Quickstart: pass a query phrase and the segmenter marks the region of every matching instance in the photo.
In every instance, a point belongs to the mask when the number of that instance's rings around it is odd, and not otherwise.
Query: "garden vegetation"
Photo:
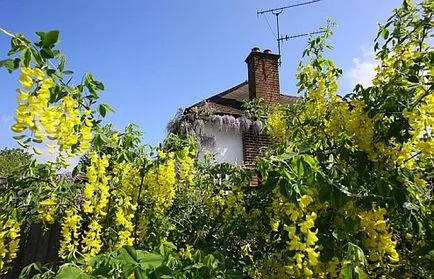
[[[21,277],[46,278],[417,278],[434,278],[434,218],[433,214],[434,148],[434,102],[433,1],[426,0],[416,4],[406,0],[379,29],[374,48],[378,65],[371,87],[357,85],[349,95],[338,95],[338,79],[343,72],[326,55],[331,46],[326,43],[334,24],[329,23],[321,36],[310,38],[297,74],[297,85],[302,96],[294,105],[264,106],[260,100],[246,105],[250,118],[263,119],[266,131],[273,138],[273,144],[256,165],[263,183],[259,189],[249,187],[250,173],[239,166],[227,164],[214,165],[208,159],[198,161],[198,147],[195,139],[170,134],[161,146],[153,148],[140,142],[141,134],[133,124],[120,131],[114,130],[110,124],[103,125],[102,119],[113,109],[97,100],[105,87],[90,74],[85,74],[80,83],[74,84],[64,55],[57,47],[59,31],[38,32],[35,43],[21,35],[1,30],[12,39],[7,59],[0,62],[9,72],[20,71],[14,123],[11,128],[18,143],[37,155],[45,152],[55,154],[57,160],[43,164],[28,163],[24,167],[5,176],[0,195],[0,273],[7,273],[20,248],[21,228],[29,223],[61,224],[61,240],[57,263],[34,263],[22,269]],[[56,175],[68,165],[68,158],[81,156],[80,164],[74,169],[74,175],[81,174],[84,178],[77,182]]]

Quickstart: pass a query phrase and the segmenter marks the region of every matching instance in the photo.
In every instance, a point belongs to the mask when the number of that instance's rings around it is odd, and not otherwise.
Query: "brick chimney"
[[[279,71],[278,67],[279,59],[279,55],[274,54],[268,49],[263,52],[261,52],[259,48],[253,48],[251,52],[245,61],[248,66],[249,99],[260,98],[264,99],[265,104],[272,104],[277,103],[280,95],[279,76]]]

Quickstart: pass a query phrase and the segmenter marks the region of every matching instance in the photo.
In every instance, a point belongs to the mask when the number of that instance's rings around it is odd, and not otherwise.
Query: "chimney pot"
[[[272,52],[270,49],[266,49],[265,51],[264,49],[264,53],[269,54],[273,53]]]
[[[254,47],[253,49],[252,47],[252,52],[260,52],[260,48],[256,47]]]

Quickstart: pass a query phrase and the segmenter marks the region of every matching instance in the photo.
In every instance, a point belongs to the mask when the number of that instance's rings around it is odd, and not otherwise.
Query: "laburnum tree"
[[[27,167],[2,179],[0,201],[0,273],[6,275],[14,269],[21,269],[20,277],[49,278],[432,278],[434,273],[434,226],[433,215],[434,138],[434,54],[432,44],[434,2],[423,1],[417,5],[405,0],[384,25],[380,25],[374,48],[378,64],[375,77],[369,87],[358,85],[347,95],[338,94],[338,79],[343,72],[326,56],[332,24],[324,28],[324,35],[310,38],[297,74],[298,88],[303,97],[295,104],[266,106],[259,100],[246,104],[246,116],[254,117],[259,112],[273,143],[256,166],[263,180],[260,189],[249,188],[250,173],[235,165],[210,163],[207,158],[199,160],[196,138],[169,135],[159,148],[141,144],[141,134],[135,125],[129,125],[122,131],[117,131],[109,124],[104,126],[100,121],[113,108],[97,101],[104,85],[88,73],[76,85],[66,67],[66,57],[57,49],[58,31],[38,32],[36,43],[21,35],[0,30],[11,38],[9,58],[0,61],[0,65],[11,71],[20,70],[15,121],[11,128],[18,143],[37,155],[46,152],[55,154],[56,160],[42,164],[29,163]],[[26,225],[35,223],[48,227],[55,223],[60,224],[60,238],[57,261],[20,266],[17,255],[24,238]],[[73,173],[75,180],[57,174],[68,165],[68,158],[82,156]]]

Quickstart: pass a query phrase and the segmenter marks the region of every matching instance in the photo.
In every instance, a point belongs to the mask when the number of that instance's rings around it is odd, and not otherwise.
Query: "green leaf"
[[[106,116],[107,112],[114,112],[114,109],[110,106],[106,104],[102,104],[98,106],[98,111],[101,116],[104,117]]]
[[[144,271],[138,268],[137,267],[134,271],[134,278],[137,279],[147,279],[148,277]]]
[[[308,141],[303,142],[297,146],[299,153],[302,154],[309,153],[313,147],[314,145],[314,140],[312,139],[306,140]]]
[[[45,32],[38,31],[34,33],[41,39],[39,40],[43,40],[45,36]]]
[[[3,67],[5,67],[8,71],[10,73],[12,72],[18,68],[20,63],[20,59],[18,58],[14,58],[16,59],[10,59],[0,60],[0,68]]]
[[[212,254],[205,256],[203,260],[203,261],[208,268],[212,269],[216,269],[218,265],[218,260],[216,260]]]
[[[17,142],[20,146],[24,148],[28,148],[29,146],[29,145],[25,143],[18,140],[17,141]]]
[[[129,247],[125,247],[121,249],[120,248],[118,256],[116,256],[117,261],[118,260],[123,264],[131,265],[135,265],[138,263],[137,260],[137,256],[136,251],[132,248]]]
[[[75,266],[70,265],[66,265],[66,266],[61,267],[60,272],[53,278],[58,279],[88,279],[92,278],[92,277],[86,274],[79,268]]]
[[[170,275],[172,274],[172,270],[167,266],[168,264],[169,266],[170,258],[169,261],[166,266],[165,264],[157,268],[153,273],[156,277],[157,278],[174,278]]]
[[[383,38],[383,39],[387,40],[389,36],[389,30],[385,28],[381,30],[381,35]]]
[[[16,140],[20,140],[24,138],[25,137],[27,136],[25,135],[16,135],[18,136],[14,136],[12,137]]]
[[[310,167],[311,168],[315,168],[316,166],[315,160],[312,156],[308,155],[302,155],[304,162],[306,162]]]
[[[49,49],[41,49],[40,52],[41,57],[47,59],[54,58],[54,53]]]
[[[285,161],[292,159],[293,157],[297,155],[297,153],[293,152],[289,152],[282,154],[276,157],[279,159]]]
[[[30,41],[22,35],[20,34],[16,34],[14,38],[12,38],[11,43],[11,48],[8,53],[9,56],[14,54],[21,50],[22,50],[28,47],[30,43]]]
[[[107,111],[105,107],[106,106],[103,106],[102,104],[98,106],[98,111],[101,116],[104,117],[106,116]]]
[[[96,81],[94,79],[93,83],[96,89],[100,90],[104,90],[105,87],[104,86],[102,82]]]
[[[267,180],[263,183],[261,189],[260,187],[259,193],[263,195],[266,195],[272,191],[280,182],[281,177],[280,173],[276,171],[273,171],[268,174]]]
[[[352,272],[352,265],[349,264],[345,266],[341,269],[341,275],[343,279],[353,279]]]
[[[59,31],[55,30],[51,30],[53,31],[46,32],[44,37],[42,41],[43,47],[44,48],[52,48],[58,41]]]
[[[138,260],[143,269],[151,269],[155,268],[159,266],[163,263],[164,258],[160,255],[159,254],[155,254],[144,251],[138,250],[137,253]]]
[[[66,59],[64,55],[62,57],[61,55],[60,61],[58,65],[58,69],[60,72],[64,71],[64,67],[66,62]]]
[[[293,196],[293,192],[291,186],[287,180],[286,179],[282,179],[280,185],[280,192],[288,201],[292,201],[294,200]]]
[[[100,133],[96,134],[93,140],[93,145],[98,148],[98,147],[102,147],[107,141],[108,140],[106,136],[102,134],[98,134]]]
[[[22,61],[24,66],[28,67],[30,63],[31,59],[31,50],[28,48],[24,50],[21,53],[21,61]]]
[[[304,169],[303,160],[301,156],[298,156],[294,158],[291,163],[292,171],[296,176],[300,177],[304,176]]]
[[[44,63],[42,59],[41,55],[37,50],[33,49],[31,49],[32,55],[35,61],[39,66],[43,66]]]
[[[38,149],[34,147],[32,148],[34,153],[38,155],[43,155],[42,151],[38,150]]]

